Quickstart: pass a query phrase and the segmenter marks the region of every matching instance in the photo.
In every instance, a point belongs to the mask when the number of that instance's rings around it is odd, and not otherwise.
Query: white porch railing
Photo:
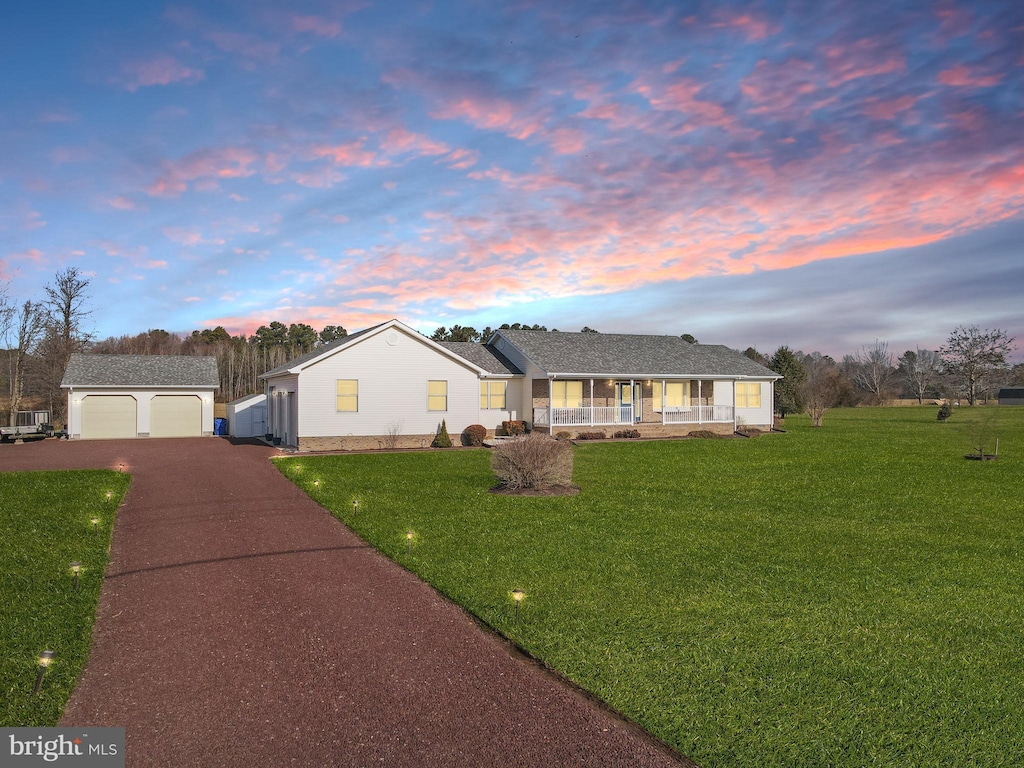
[[[732,422],[734,418],[734,408],[730,405],[694,405],[696,406],[676,407],[666,408],[663,412],[663,424],[683,424]]]
[[[633,424],[633,405],[622,405],[620,406],[598,406],[562,407],[547,408],[539,407],[534,409],[534,424],[538,426],[577,426]]]

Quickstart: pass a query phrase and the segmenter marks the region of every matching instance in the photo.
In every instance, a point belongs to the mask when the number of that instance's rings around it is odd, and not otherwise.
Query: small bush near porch
[[[317,498],[389,556],[407,566],[481,619],[703,766],[986,766],[1024,764],[1024,604],[1019,593],[1024,580],[1024,513],[1019,488],[1024,465],[1024,409],[999,409],[1000,461],[964,461],[966,433],[936,420],[934,407],[915,408],[835,410],[823,429],[812,430],[806,417],[789,416],[785,433],[771,439],[594,443],[576,447],[574,481],[583,489],[576,497],[524,498],[488,494],[493,480],[487,451],[317,457],[282,461],[282,470],[305,488],[322,479]],[[509,595],[516,587],[526,592],[518,624]],[[407,552],[405,532],[415,531],[417,546]]]

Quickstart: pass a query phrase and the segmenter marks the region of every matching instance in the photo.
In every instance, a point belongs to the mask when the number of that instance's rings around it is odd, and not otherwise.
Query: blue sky
[[[881,338],[894,350],[938,346],[957,324],[1000,327],[1024,341],[1019,294],[1024,282],[1024,4],[1003,2],[613,3],[65,3],[8,8],[0,53],[0,274],[15,299],[37,298],[57,270],[74,265],[90,277],[95,331],[101,337],[158,328],[181,332],[221,324],[237,334],[272,320],[359,328],[394,316],[428,333],[437,325],[535,322],[567,330],[692,333],[703,341],[770,350],[782,344],[840,355]]]

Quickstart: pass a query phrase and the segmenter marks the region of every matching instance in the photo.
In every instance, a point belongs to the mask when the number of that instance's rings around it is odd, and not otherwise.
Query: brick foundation
[[[388,436],[355,436],[333,437],[299,437],[297,449],[303,452],[335,451],[350,450],[372,450],[388,448],[420,448],[429,447],[435,436],[431,434],[425,435],[401,435],[394,439],[394,445],[391,444],[392,438]],[[459,435],[452,436],[453,444],[458,445],[459,441]]]

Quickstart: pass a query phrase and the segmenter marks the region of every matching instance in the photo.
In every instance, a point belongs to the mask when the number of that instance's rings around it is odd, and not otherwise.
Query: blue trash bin
[[[227,436],[228,432],[227,425],[227,418],[214,418],[214,434],[218,436]]]

